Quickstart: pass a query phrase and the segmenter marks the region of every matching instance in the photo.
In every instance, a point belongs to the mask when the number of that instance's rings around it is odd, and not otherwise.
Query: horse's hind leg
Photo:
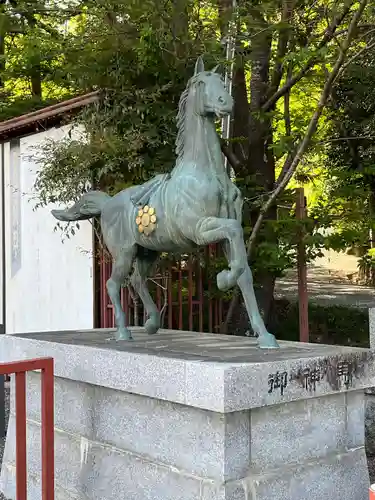
[[[145,324],[146,332],[151,335],[157,333],[160,327],[160,314],[149,292],[146,281],[157,259],[159,254],[156,252],[148,250],[147,253],[137,255],[135,263],[135,268],[131,280],[133,286],[139,295],[147,312],[148,318]]]
[[[130,330],[126,326],[126,317],[121,305],[120,294],[121,287],[127,277],[131,271],[134,258],[135,256],[136,246],[124,249],[122,249],[116,256],[113,263],[111,276],[106,283],[108,294],[114,307],[116,325],[117,329],[116,340],[131,340],[132,338]]]

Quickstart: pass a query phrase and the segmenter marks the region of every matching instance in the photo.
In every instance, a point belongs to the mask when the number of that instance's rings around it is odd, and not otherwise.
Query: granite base
[[[52,356],[55,360],[55,400],[56,500],[225,500],[292,500],[334,498],[345,500],[368,500],[369,481],[364,446],[364,390],[375,385],[372,352],[368,350],[283,342],[279,351],[259,351],[251,339],[236,337],[165,331],[151,339],[135,329],[135,343],[118,344],[108,340],[109,331],[76,332],[7,336],[0,338],[0,361]],[[27,427],[29,500],[40,500],[40,376],[37,372],[28,374]],[[1,476],[0,488],[8,498],[15,499],[15,420],[12,408]]]

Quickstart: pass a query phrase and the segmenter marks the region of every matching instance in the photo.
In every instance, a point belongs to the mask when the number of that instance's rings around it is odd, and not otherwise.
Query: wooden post
[[[30,371],[41,370],[42,374],[41,379],[41,438],[42,486],[42,500],[54,500],[55,496],[54,477],[54,362],[52,358],[40,358],[6,363],[0,363],[0,375],[4,375],[15,374],[15,389],[16,425],[16,500],[27,500],[27,432],[26,409],[26,372]]]
[[[27,445],[26,436],[27,432],[26,427],[27,427],[26,418],[26,372],[17,372],[15,378],[16,393],[15,391],[16,407],[16,500],[27,500]]]
[[[45,361],[42,371],[41,382],[41,433],[42,455],[42,500],[54,500],[55,496],[55,479],[54,475],[55,471],[54,440],[54,359],[49,359]]]
[[[309,342],[308,302],[307,279],[306,251],[304,241],[304,232],[301,228],[299,231],[299,239],[297,253],[298,284],[299,323],[300,342]],[[306,201],[303,188],[297,188],[296,215],[297,220],[301,221],[307,216],[306,206]]]

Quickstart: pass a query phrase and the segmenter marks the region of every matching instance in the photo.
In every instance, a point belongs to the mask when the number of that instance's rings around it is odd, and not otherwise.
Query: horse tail
[[[61,210],[52,210],[52,215],[58,220],[66,222],[71,221],[86,220],[100,215],[105,204],[110,199],[109,195],[101,191],[92,191],[85,194],[70,208]]]

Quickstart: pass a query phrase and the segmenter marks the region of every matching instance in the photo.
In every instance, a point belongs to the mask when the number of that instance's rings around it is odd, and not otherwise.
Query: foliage
[[[37,183],[42,203],[55,199],[57,191],[63,187],[59,201],[73,199],[77,193],[76,174],[77,169],[81,164],[82,180],[80,187],[90,180],[113,193],[132,183],[142,182],[157,172],[170,171],[174,160],[175,117],[179,96],[186,84],[187,71],[191,73],[197,52],[204,50],[200,42],[193,44],[192,34],[188,31],[194,29],[194,23],[184,26],[181,38],[177,41],[164,29],[173,21],[174,11],[161,10],[162,5],[157,2],[128,4],[118,3],[113,13],[105,3],[99,3],[77,21],[74,32],[70,34],[69,49],[64,53],[71,80],[81,87],[98,87],[103,89],[103,99],[94,114],[89,110],[79,117],[78,124],[84,125],[88,142],[83,143],[81,151],[78,142],[55,144],[51,143],[44,151],[43,168]],[[174,58],[173,48],[176,44],[184,46],[184,58]],[[210,50],[210,31],[204,27],[200,30],[205,33],[205,47]],[[62,171],[58,167],[61,161],[66,168]],[[56,189],[51,191],[54,181]],[[72,175],[67,174],[70,167]]]
[[[74,18],[76,12],[73,8],[74,2],[66,1],[63,6],[61,2],[48,0],[1,0],[0,5],[0,85],[1,89],[0,102],[0,119],[5,119],[13,115],[39,108],[51,102],[55,102],[75,93],[77,89],[67,77],[67,72],[64,68],[64,46],[68,38],[66,26],[70,19]]]
[[[273,193],[287,183],[301,160],[296,179],[299,183],[313,180],[316,167],[323,168],[320,141],[326,136],[333,114],[324,112],[325,101],[317,106],[323,90],[331,91],[330,74],[339,58],[352,57],[363,43],[357,39],[367,29],[353,30],[366,3],[340,0],[334,2],[299,0],[268,1],[240,0],[235,11],[227,1],[195,0],[134,0],[127,2],[116,0],[71,0],[67,2],[6,0],[1,3],[2,13],[3,65],[0,69],[3,86],[4,104],[0,105],[0,117],[8,116],[20,106],[34,106],[46,99],[71,95],[93,89],[102,89],[101,103],[78,117],[75,124],[85,131],[81,139],[73,132],[72,138],[59,144],[51,142],[44,147],[40,171],[36,184],[41,204],[72,201],[90,184],[113,193],[131,184],[141,182],[156,173],[170,170],[174,162],[175,116],[179,97],[190,75],[197,55],[204,53],[207,64],[221,61],[226,69],[233,62],[233,93],[235,102],[230,139],[227,144],[238,184],[245,196],[244,224],[246,236],[250,237],[260,215],[265,218],[250,260],[261,286],[270,280],[268,300],[272,297],[274,279],[295,262],[298,227],[295,221],[293,191],[281,192],[277,202],[273,200]],[[322,237],[317,231],[316,216],[304,221],[309,259],[320,253],[323,244]],[[222,41],[236,39],[233,61],[227,61]],[[271,199],[265,211],[261,207]]]
[[[367,348],[369,347],[369,323],[367,310],[353,308],[342,306],[325,306],[309,303],[309,323],[310,341],[318,343],[340,345],[344,345]],[[273,331],[279,339],[295,341],[299,341],[298,304],[289,302],[286,300],[275,300],[270,323]]]
[[[312,208],[312,212],[322,228],[330,228],[325,244],[332,249],[354,251],[361,257],[359,271],[369,282],[374,283],[373,233],[375,226],[374,212],[375,204],[375,68],[375,35],[370,33],[365,40],[370,49],[365,51],[351,63],[343,76],[335,87],[330,104],[330,126],[327,132],[326,152],[328,167],[321,178],[322,184],[319,197]]]

